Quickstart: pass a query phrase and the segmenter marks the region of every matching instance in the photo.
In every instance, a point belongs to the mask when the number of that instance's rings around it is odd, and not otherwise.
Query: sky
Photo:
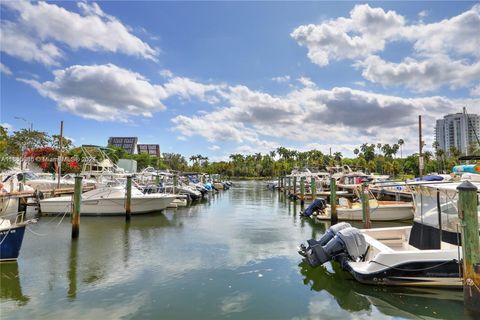
[[[418,115],[422,115],[424,139],[428,149],[433,142],[435,121],[447,114],[461,112],[465,105],[469,113],[480,113],[480,2],[413,2],[166,2],[156,1],[46,2],[4,1],[0,3],[0,80],[1,98],[0,123],[12,132],[32,125],[34,129],[59,134],[60,121],[64,120],[64,134],[77,145],[86,144],[106,145],[109,136],[137,136],[140,143],[159,143],[162,152],[176,152],[187,156],[201,154],[214,161],[226,159],[233,153],[264,153],[281,146],[304,151],[314,149],[327,153],[340,151],[346,156],[353,156],[353,149],[364,143],[396,143],[400,138],[405,140],[404,155],[418,150]]]

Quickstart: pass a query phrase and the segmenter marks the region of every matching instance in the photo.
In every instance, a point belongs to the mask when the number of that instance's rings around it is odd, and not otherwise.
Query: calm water
[[[380,318],[427,318],[457,319],[464,317],[462,293],[453,291],[415,291],[367,286],[354,282],[334,264],[321,268],[312,269],[302,263],[296,251],[297,245],[313,235],[320,235],[328,225],[311,223],[298,217],[299,208],[288,202],[278,193],[264,189],[263,184],[254,182],[237,182],[235,187],[193,206],[156,214],[134,216],[128,226],[122,217],[108,218],[83,217],[81,221],[79,241],[70,241],[71,228],[68,217],[61,222],[59,218],[42,218],[37,224],[30,227],[37,235],[27,231],[18,263],[1,264],[0,315],[1,319],[148,319],[311,319]]]

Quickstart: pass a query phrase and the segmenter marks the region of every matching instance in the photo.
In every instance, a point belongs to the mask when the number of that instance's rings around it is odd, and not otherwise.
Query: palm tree
[[[404,141],[403,139],[399,139],[397,143],[400,147],[401,157],[399,158],[403,158],[402,149],[403,149],[402,146],[404,145]]]
[[[357,157],[359,153],[360,152],[358,148],[355,148],[353,151],[353,152]]]
[[[393,144],[391,151],[395,157],[399,149],[399,144]]]
[[[341,163],[342,158],[343,156],[341,152],[335,152],[333,156],[334,156],[335,161],[338,161],[336,162]]]

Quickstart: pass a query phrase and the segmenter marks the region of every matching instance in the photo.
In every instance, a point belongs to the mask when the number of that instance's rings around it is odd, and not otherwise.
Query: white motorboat
[[[349,271],[358,282],[369,284],[426,287],[462,288],[462,264],[458,262],[462,260],[461,239],[457,205],[458,194],[457,189],[460,183],[420,185],[415,186],[415,217],[413,226],[359,230],[344,222],[334,225],[318,240],[313,239],[308,241],[308,247],[302,244],[299,253],[303,255],[312,266],[317,266],[331,260],[338,261],[344,270]],[[480,183],[475,183],[476,187],[480,190]],[[478,213],[480,219],[480,207]]]
[[[373,194],[368,190],[370,219],[372,221],[397,221],[413,219],[413,202],[393,201],[383,201],[377,200]],[[348,198],[340,197],[336,207],[338,220],[357,221],[362,221],[363,217],[362,204],[360,201],[351,202]],[[324,220],[331,220],[331,208],[329,206],[320,210],[314,210],[314,215],[316,214],[317,219]],[[360,192],[357,187],[353,189],[353,191],[357,198],[361,198]]]
[[[82,215],[106,216],[113,215],[120,215],[125,214],[125,205],[126,199],[124,186],[111,186],[96,189],[82,194],[81,211]],[[165,209],[176,197],[176,195],[160,193],[144,194],[136,188],[132,186],[131,207],[131,214],[137,214],[158,211]],[[64,196],[40,200],[40,208],[42,213],[47,214],[59,214],[67,212],[67,214],[71,212],[72,196]]]
[[[381,201],[374,199],[369,199],[370,215],[370,221],[393,221],[408,220],[413,218],[413,205],[411,202],[393,201]],[[348,199],[343,198],[339,205],[336,206],[338,220],[355,221],[362,221],[363,216],[362,211],[362,203],[358,202],[351,203]],[[326,210],[319,211],[315,218],[322,220],[331,220],[331,210],[329,206]]]

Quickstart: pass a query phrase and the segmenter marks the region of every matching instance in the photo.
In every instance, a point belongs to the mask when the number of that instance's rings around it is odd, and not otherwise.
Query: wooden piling
[[[316,197],[316,185],[315,178],[313,177],[311,177],[310,186],[310,188],[312,196],[312,201],[314,201]]]
[[[336,198],[336,180],[335,178],[331,178],[330,183],[330,209],[331,221],[331,225],[333,225],[337,223],[338,222]]]
[[[294,176],[293,179],[293,194],[296,195],[297,191],[297,177]],[[294,198],[295,200],[297,199],[295,198]]]
[[[370,215],[369,200],[368,187],[366,183],[362,183],[361,188],[361,192],[362,212],[362,219],[364,224],[364,228],[367,229],[371,228]]]
[[[132,176],[128,176],[127,178],[126,187],[126,200],[125,204],[126,214],[126,221],[130,221],[131,217],[131,199],[132,181]]]
[[[283,189],[284,195],[287,195],[287,181],[288,177],[284,177],[284,191]]]
[[[176,179],[178,179],[177,175],[174,175],[173,178],[173,192],[175,195],[177,188],[178,180]]]
[[[470,311],[476,313],[480,313],[480,243],[478,231],[479,226],[477,210],[478,203],[477,192],[478,191],[475,185],[468,181],[463,181],[457,188],[459,193],[458,208],[458,214],[460,219],[462,232],[463,269],[463,282],[464,304],[465,308]]]
[[[288,183],[288,192],[286,193],[290,194],[291,192],[291,179],[290,175],[287,179]]]
[[[305,192],[305,177],[301,177],[300,182],[300,203],[302,208],[304,206]]]
[[[75,176],[75,180],[73,200],[72,216],[71,220],[72,226],[72,230],[71,235],[72,239],[77,239],[79,235],[80,215],[81,204],[82,182],[82,177],[80,176]]]

